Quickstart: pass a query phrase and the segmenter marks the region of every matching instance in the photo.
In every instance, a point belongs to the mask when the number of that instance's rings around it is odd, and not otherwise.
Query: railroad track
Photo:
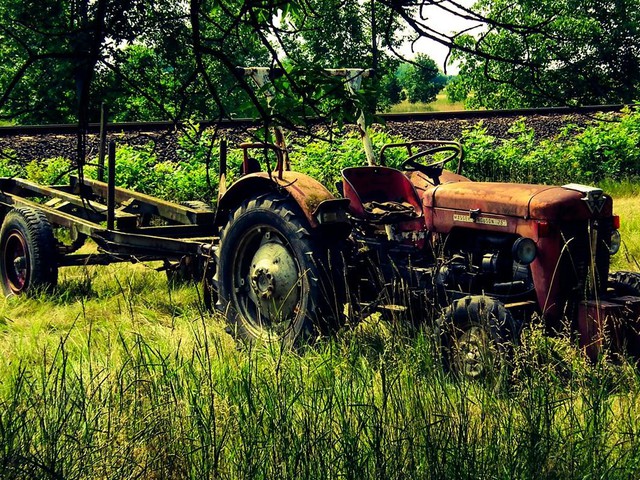
[[[511,125],[516,118],[526,117],[527,126],[533,129],[538,139],[552,138],[569,124],[583,126],[593,120],[595,114],[603,112],[616,112],[622,109],[623,105],[504,110],[439,112],[391,114],[379,115],[384,123],[382,128],[390,134],[409,139],[422,139],[426,138],[448,140],[460,139],[464,131],[481,121],[488,134],[498,138],[509,138]],[[34,160],[57,157],[76,159],[77,138],[78,126],[73,124],[58,125],[0,126],[0,156],[24,164]],[[171,122],[128,122],[124,123],[109,123],[108,128],[108,139],[115,139],[117,143],[135,146],[152,144],[158,159],[173,161],[179,161],[177,125]],[[198,122],[202,128],[216,124],[233,145],[251,138],[251,132],[261,123],[248,119],[234,119],[217,122],[209,121]],[[87,155],[90,159],[97,155],[99,139],[99,124],[91,123],[88,128]],[[295,143],[295,133],[289,143]]]
[[[602,106],[564,107],[535,108],[502,110],[473,110],[409,113],[383,114],[378,116],[386,123],[399,123],[456,120],[463,121],[502,118],[510,118],[540,116],[549,116],[592,115],[596,113],[620,111],[626,105],[606,105]],[[30,125],[0,126],[0,137],[5,137],[21,135],[37,135],[76,134],[79,127],[75,124],[52,124],[48,125]],[[169,131],[176,128],[176,123],[167,121],[155,121],[151,122],[124,122],[108,123],[109,131],[126,132],[160,132]],[[239,128],[244,129],[261,125],[255,119],[225,119],[217,121],[204,120],[197,122],[203,127],[211,126],[216,124],[223,129]],[[98,133],[100,128],[99,123],[90,123],[88,129],[88,133]]]

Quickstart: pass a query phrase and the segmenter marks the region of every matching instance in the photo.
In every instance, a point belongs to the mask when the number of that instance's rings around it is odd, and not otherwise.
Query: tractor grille
[[[565,246],[560,261],[561,287],[564,291],[563,297],[577,301],[599,297],[602,293],[606,292],[610,258],[609,249],[612,227],[612,219],[600,219],[595,220],[576,222],[569,222],[562,227],[561,232]]]

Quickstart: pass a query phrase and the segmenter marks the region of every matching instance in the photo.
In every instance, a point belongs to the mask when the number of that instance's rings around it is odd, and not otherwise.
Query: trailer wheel
[[[243,203],[231,214],[228,222],[221,234],[220,246],[217,252],[217,267],[214,279],[214,288],[218,294],[217,308],[225,315],[236,335],[250,341],[282,342],[291,345],[309,336],[313,331],[332,324],[342,310],[344,302],[334,283],[329,281],[330,273],[328,249],[311,233],[306,221],[295,203],[275,195],[265,195],[257,199],[252,199]]]
[[[471,379],[482,379],[494,374],[507,364],[509,356],[519,337],[521,325],[514,321],[510,313],[501,302],[484,296],[468,296],[455,301],[444,310],[438,321],[441,334],[445,366],[451,371],[458,375]]]
[[[0,250],[2,257],[0,263],[0,274],[2,278],[2,287],[6,296],[30,293],[37,289],[50,290],[57,282],[58,269],[57,260],[56,241],[53,234],[52,226],[42,212],[30,208],[23,207],[13,209],[7,214],[0,230]]]

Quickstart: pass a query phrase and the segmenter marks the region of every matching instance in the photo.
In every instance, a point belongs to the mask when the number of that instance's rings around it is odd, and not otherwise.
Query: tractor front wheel
[[[471,379],[481,379],[493,375],[501,370],[506,364],[510,353],[520,334],[521,326],[515,322],[510,313],[501,302],[484,296],[468,296],[455,301],[444,310],[438,321],[438,325],[440,329],[445,364],[449,370],[463,377]]]
[[[637,309],[635,312],[631,311],[627,311],[623,318],[618,319],[621,328],[620,335],[614,345],[618,349],[622,352],[631,355],[636,361],[640,360],[640,319],[637,314]],[[616,296],[629,296],[640,297],[640,273],[625,271],[620,271],[609,274],[609,287],[612,288]]]
[[[616,294],[622,296],[627,295],[636,296],[640,296],[640,273],[625,271],[620,271],[610,274],[609,279],[609,284],[614,290]]]

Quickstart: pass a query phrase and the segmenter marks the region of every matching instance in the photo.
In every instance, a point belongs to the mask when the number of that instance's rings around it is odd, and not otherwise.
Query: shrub
[[[25,171],[22,165],[18,164],[15,159],[12,152],[2,151],[0,158],[0,177],[18,177],[25,176]]]
[[[62,157],[55,157],[43,160],[34,160],[28,163],[25,168],[26,178],[35,182],[46,185],[68,183],[69,179],[69,174],[74,171],[69,160]]]
[[[291,163],[294,170],[304,173],[314,178],[329,188],[335,191],[334,184],[341,179],[341,171],[348,167],[368,165],[360,135],[354,131],[350,131],[334,142],[319,140],[313,140],[293,146],[290,155]],[[372,130],[371,137],[375,154],[378,158],[381,147],[386,144],[405,141],[401,138],[392,136],[379,130]],[[387,166],[399,167],[402,160],[407,157],[404,149],[394,149],[385,154]]]
[[[214,193],[217,188],[217,172],[208,176],[206,164],[200,162],[197,156],[176,162],[168,161],[159,161],[153,150],[153,146],[150,144],[143,147],[134,147],[127,145],[120,145],[116,154],[116,185],[172,201],[199,200],[211,202],[215,196]]]
[[[554,184],[577,183],[598,183],[610,191],[612,186],[626,184],[625,191],[635,191],[640,178],[640,111],[627,109],[620,115],[600,115],[596,121],[584,128],[569,126],[553,139],[538,140],[524,119],[517,119],[510,128],[511,138],[501,140],[489,135],[481,122],[463,132],[461,140],[465,150],[463,174],[474,180]],[[116,156],[116,183],[120,186],[172,201],[199,200],[214,203],[218,187],[219,167],[219,142],[213,129],[201,131],[195,127],[178,134],[178,162],[158,159],[151,143],[144,146],[119,145]],[[317,139],[303,140],[289,146],[292,169],[311,176],[336,193],[335,183],[340,181],[342,168],[366,165],[367,161],[359,133],[352,129],[332,142]],[[31,162],[24,168],[8,156],[0,159],[0,176],[24,176],[42,184],[61,183],[67,179],[72,163],[59,157]],[[242,159],[242,151],[230,144],[227,162],[227,185],[231,184],[238,176]],[[401,142],[405,140],[374,128],[371,137],[376,157],[384,144]],[[407,156],[405,148],[386,150],[387,165],[398,168]],[[95,178],[95,167],[86,166],[85,175]],[[251,154],[260,158],[263,152],[255,150]]]
[[[466,157],[464,170],[466,175],[475,180],[557,184],[573,182],[590,183],[600,183],[606,181],[638,181],[640,177],[640,113],[636,110],[625,109],[621,115],[603,114],[588,126],[581,129],[570,125],[553,139],[537,141],[532,129],[527,127],[524,119],[516,120],[509,131],[514,137],[509,139],[499,140],[487,134],[486,128],[480,123],[463,132],[462,141],[465,147]]]

